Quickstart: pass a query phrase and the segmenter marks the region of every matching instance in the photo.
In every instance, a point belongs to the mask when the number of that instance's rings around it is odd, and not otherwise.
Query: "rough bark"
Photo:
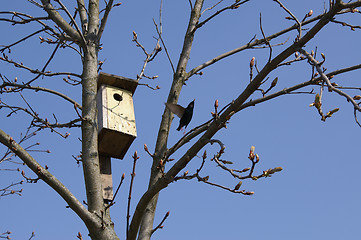
[[[90,34],[86,38],[88,42],[87,47],[84,52],[82,82],[82,119],[83,117],[82,126],[82,155],[84,175],[86,188],[88,205],[91,212],[99,212],[102,208],[103,203],[102,200],[101,187],[97,141],[97,115],[96,104],[97,82],[97,44],[94,40],[94,35]],[[96,32],[96,27],[92,26],[91,30]],[[96,16],[93,14],[90,19],[94,18]]]
[[[97,70],[98,64],[98,57],[99,41],[98,37],[99,23],[99,0],[89,0],[88,14],[89,14],[88,30],[85,36],[86,42],[86,46],[83,48],[84,52],[83,62],[82,85],[82,156],[83,168],[88,206],[88,210],[98,216],[101,221],[100,224],[88,227],[89,232],[92,239],[102,239],[100,240],[118,239],[114,231],[114,227],[109,216],[109,211],[105,211],[105,208],[102,193],[98,148],[97,112],[96,100],[97,88],[97,82],[98,74]]]

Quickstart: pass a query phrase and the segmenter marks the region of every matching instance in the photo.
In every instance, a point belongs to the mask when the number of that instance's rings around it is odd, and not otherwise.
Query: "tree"
[[[215,63],[224,61],[247,50],[259,48],[263,50],[261,55],[256,54],[250,57],[246,54],[240,65],[247,67],[247,80],[242,73],[242,86],[235,95],[230,96],[226,93],[208,97],[208,103],[212,101],[211,117],[192,129],[175,141],[169,142],[173,117],[168,108],[162,106],[164,110],[153,151],[146,144],[144,148],[152,160],[149,187],[141,194],[127,223],[126,239],[149,239],[154,231],[154,217],[160,191],[174,182],[194,179],[217,188],[244,195],[252,195],[253,191],[243,190],[242,181],[269,177],[283,169],[278,166],[267,166],[258,173],[257,165],[262,160],[252,146],[245,158],[250,158],[250,164],[232,168],[233,163],[224,158],[226,139],[213,138],[218,133],[222,133],[226,127],[231,125],[237,115],[250,107],[293,93],[302,96],[307,96],[322,121],[328,121],[338,114],[339,107],[324,106],[325,95],[332,96],[341,102],[345,99],[354,111],[353,116],[359,126],[357,114],[360,110],[358,92],[360,88],[355,82],[353,86],[343,83],[343,75],[357,70],[361,67],[360,63],[347,65],[330,59],[322,46],[323,42],[317,43],[317,48],[308,46],[328,27],[336,25],[338,29],[356,30],[361,27],[352,25],[352,17],[358,13],[361,2],[330,1],[325,9],[317,14],[310,9],[302,15],[295,14],[279,1],[273,1],[274,11],[287,18],[278,22],[286,27],[269,35],[263,15],[257,15],[259,30],[253,30],[252,37],[232,50],[222,51],[214,57],[214,52],[201,64],[191,62],[192,45],[202,48],[196,41],[198,33],[201,37],[205,29],[223,17],[247,7],[252,1],[219,2],[207,5],[201,0],[189,1],[190,14],[179,57],[170,56],[171,49],[164,37],[162,18],[154,22],[155,41],[152,48],[141,41],[140,33],[133,32],[133,42],[144,54],[145,60],[136,78],[142,84],[154,89],[153,83],[143,82],[148,78],[155,81],[156,77],[146,74],[148,65],[153,64],[161,55],[168,58],[171,71],[167,78],[172,78],[166,102],[177,103],[184,86],[193,84],[188,80],[207,76],[208,67],[216,67]],[[29,0],[35,14],[7,11],[1,12],[1,20],[20,28],[21,37],[15,36],[10,43],[4,43],[0,50],[3,54],[0,59],[7,67],[11,66],[20,69],[14,73],[6,71],[1,73],[2,82],[1,89],[3,97],[1,103],[2,111],[11,117],[19,113],[29,117],[24,134],[18,139],[7,133],[14,130],[0,131],[0,142],[8,148],[0,162],[8,164],[17,156],[36,175],[34,179],[25,171],[21,173],[27,182],[43,181],[60,195],[86,226],[92,239],[118,239],[109,215],[113,207],[103,203],[97,148],[96,99],[98,73],[107,63],[98,58],[99,51],[107,46],[101,40],[109,18],[116,8],[127,8],[114,1],[105,2],[103,7],[98,1],[91,0],[87,5],[81,0],[67,7],[59,0],[38,2]],[[25,145],[48,129],[62,138],[69,138],[69,134],[62,129],[68,127],[73,135],[77,135],[77,128],[81,129],[81,156],[75,158],[83,168],[86,193],[85,205],[52,173],[53,169],[34,160],[45,156],[32,154],[31,150],[38,150],[37,145]],[[27,89],[37,96],[43,92],[61,98],[68,103],[65,118],[62,111],[51,115],[52,109],[44,109],[41,115],[37,111],[43,107],[31,102],[30,95],[24,95]],[[26,63],[17,48],[40,35],[40,54],[32,54]],[[282,73],[290,74],[292,67],[301,65],[304,71],[311,71],[311,75],[301,80],[287,81]],[[82,63],[75,67],[68,63],[57,63],[56,56],[62,51],[67,54],[74,51]],[[231,177],[226,183],[216,181],[216,176],[207,170],[209,164],[214,164]],[[80,86],[82,95],[81,104],[77,91],[66,93],[65,87],[47,81],[52,78],[61,79],[70,86]],[[51,49],[48,59],[39,67],[31,67],[39,56],[43,57],[43,48]],[[4,194],[19,193],[12,184],[2,186]],[[134,166],[140,152],[133,154]],[[70,56],[65,59],[70,62],[76,57]],[[223,44],[214,48],[223,50]],[[69,64],[67,71],[63,70],[65,64]],[[160,15],[164,14],[161,3]],[[315,138],[315,145],[321,140]],[[20,70],[30,73],[24,75]],[[238,26],[231,21],[231,26]],[[198,89],[198,94],[205,92]],[[79,74],[79,66],[83,68]]]

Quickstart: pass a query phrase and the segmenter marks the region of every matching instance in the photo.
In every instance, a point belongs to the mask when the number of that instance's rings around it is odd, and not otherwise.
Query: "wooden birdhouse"
[[[128,78],[100,72],[98,78],[97,106],[98,110],[98,146],[100,169],[103,192],[103,197],[104,201],[110,203],[113,199],[112,171],[111,170],[111,158],[123,159],[133,140],[137,137],[133,101],[133,95],[138,84],[137,81]]]
[[[98,148],[100,155],[107,156],[114,158],[122,159],[133,141],[137,137],[133,100],[133,95],[138,83],[134,80],[127,78],[100,72],[98,79],[97,106],[98,106]]]

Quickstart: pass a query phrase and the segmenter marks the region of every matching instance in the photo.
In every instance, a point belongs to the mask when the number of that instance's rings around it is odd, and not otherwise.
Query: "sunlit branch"
[[[215,4],[214,5],[203,10],[201,14],[202,15],[207,11],[211,10],[225,0],[221,0]]]

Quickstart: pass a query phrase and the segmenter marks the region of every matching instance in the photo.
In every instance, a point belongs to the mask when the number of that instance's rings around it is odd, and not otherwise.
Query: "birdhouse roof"
[[[106,73],[102,72],[100,72],[98,78],[98,82],[97,86],[98,88],[103,84],[104,84],[120,88],[126,90],[130,91],[133,95],[138,85],[138,83],[136,80],[124,77]]]

